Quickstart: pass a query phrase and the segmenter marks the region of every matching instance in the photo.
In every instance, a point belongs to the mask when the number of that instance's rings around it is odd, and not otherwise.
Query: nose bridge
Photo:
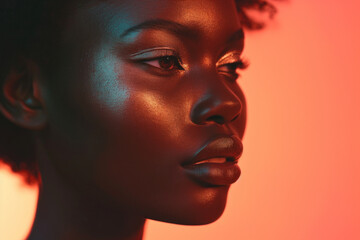
[[[204,124],[212,122],[219,124],[223,124],[228,123],[232,121],[240,115],[242,107],[242,103],[239,96],[228,86],[235,83],[227,83],[225,79],[221,79],[218,75],[218,73],[212,73],[208,72],[205,76],[203,74],[204,82],[203,80],[204,91],[200,91],[204,94],[195,100],[191,113],[191,118],[194,123],[199,124]]]

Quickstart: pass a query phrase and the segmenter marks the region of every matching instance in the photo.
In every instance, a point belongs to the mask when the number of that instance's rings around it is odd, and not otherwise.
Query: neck
[[[87,240],[142,240],[145,222],[144,218],[138,216],[134,216],[120,209],[112,207],[115,205],[104,202],[99,194],[91,194],[80,190],[72,184],[63,180],[60,175],[52,166],[50,161],[44,155],[44,151],[38,151],[40,170],[42,170],[42,183],[40,189],[39,198],[36,215],[32,230],[27,240],[43,240],[47,239],[58,240],[76,240],[80,239]]]

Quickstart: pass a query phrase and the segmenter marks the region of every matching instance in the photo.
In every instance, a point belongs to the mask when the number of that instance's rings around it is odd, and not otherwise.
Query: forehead
[[[143,0],[139,1],[129,0],[113,0],[109,1],[98,1],[80,8],[75,15],[75,19],[70,21],[73,27],[77,24],[84,26],[93,27],[98,26],[115,38],[118,38],[129,28],[150,20],[165,20],[178,23],[191,29],[197,32],[204,37],[210,39],[214,36],[218,38],[218,34],[229,35],[237,30],[241,27],[234,0],[169,0]]]

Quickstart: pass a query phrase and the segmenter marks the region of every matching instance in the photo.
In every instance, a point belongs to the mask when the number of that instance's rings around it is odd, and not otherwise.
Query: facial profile
[[[23,57],[24,70],[30,83],[26,97],[21,99],[16,94],[16,82],[21,82],[23,78],[11,72],[3,83],[4,99],[22,102],[2,108],[2,112],[13,123],[33,132],[36,156],[42,184],[37,215],[30,239],[39,239],[41,228],[37,228],[47,209],[58,207],[53,216],[48,218],[49,225],[59,223],[53,230],[61,235],[58,239],[83,236],[84,229],[92,228],[94,237],[104,228],[109,235],[130,239],[131,231],[138,232],[146,219],[189,225],[209,224],[219,218],[224,210],[230,185],[240,177],[240,170],[237,163],[243,151],[242,141],[246,123],[246,103],[244,95],[237,82],[241,71],[248,67],[242,56],[244,45],[244,32],[236,2],[232,0],[215,1],[209,0],[146,0],[142,1],[115,0],[111,1],[92,1],[80,4],[75,1],[67,6],[53,45],[44,64],[29,57]],[[128,234],[116,235],[115,224],[133,226]],[[14,115],[8,110],[12,107],[23,114]],[[93,226],[96,218],[105,226]],[[83,221],[81,216],[92,220]],[[66,219],[73,219],[66,223],[62,223]]]
[[[233,1],[164,1],[148,4],[141,8],[133,0],[102,4],[77,11],[64,35],[64,45],[71,48],[62,47],[62,52],[58,59],[56,78],[45,86],[51,93],[45,99],[49,119],[54,125],[49,127],[45,143],[48,149],[54,149],[52,158],[68,179],[80,178],[85,183],[96,186],[115,201],[149,218],[187,224],[203,224],[214,220],[219,217],[224,208],[229,184],[236,180],[240,172],[231,161],[235,161],[241,154],[240,140],[243,134],[245,125],[245,99],[236,81],[237,75],[236,70],[243,65],[240,55],[243,49],[243,33]],[[223,158],[218,161],[230,161],[222,173],[211,173],[221,171],[218,166],[196,167],[196,173],[185,167],[208,143],[215,145],[198,160]],[[95,40],[89,41],[91,35],[98,36]],[[207,175],[198,171],[211,171]],[[54,94],[54,92],[64,92],[68,94]],[[69,54],[74,61],[68,62]]]

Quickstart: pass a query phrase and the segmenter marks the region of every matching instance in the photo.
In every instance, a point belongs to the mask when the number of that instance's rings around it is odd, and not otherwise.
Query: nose
[[[209,123],[224,124],[229,123],[235,120],[241,113],[242,107],[242,103],[239,96],[236,95],[228,86],[221,84],[217,84],[217,86],[214,86],[212,90],[207,92],[207,94],[203,95],[194,105],[191,111],[191,118],[192,122],[201,125]]]

